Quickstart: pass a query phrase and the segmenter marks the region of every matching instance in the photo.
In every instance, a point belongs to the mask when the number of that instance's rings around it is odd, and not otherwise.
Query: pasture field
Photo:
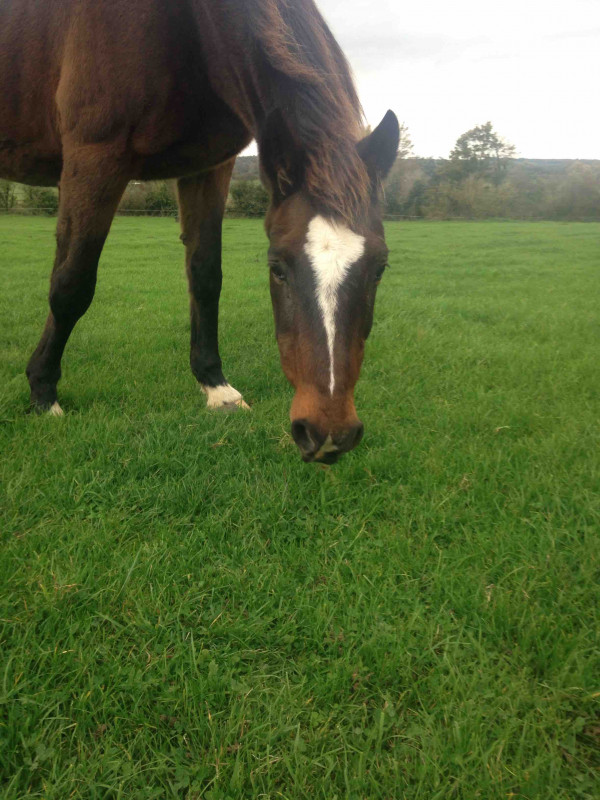
[[[597,799],[600,758],[599,544],[600,520],[600,225],[567,223],[390,223],[391,268],[383,279],[356,402],[366,433],[361,446],[332,467],[303,464],[289,435],[290,390],[279,368],[267,285],[266,242],[260,221],[226,220],[221,338],[226,375],[253,406],[252,413],[208,413],[188,366],[188,325],[182,249],[173,219],[117,219],[105,248],[95,302],[69,341],[59,388],[64,419],[28,416],[24,367],[44,322],[55,220],[0,217],[0,795],[3,799],[128,798],[256,798],[474,800]]]

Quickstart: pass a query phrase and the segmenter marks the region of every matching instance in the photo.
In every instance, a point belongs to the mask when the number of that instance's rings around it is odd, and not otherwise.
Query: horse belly
[[[148,179],[181,176],[209,169],[234,157],[250,142],[250,136],[241,120],[214,91],[209,80],[195,23],[187,4],[172,4],[170,0],[115,0],[109,5],[91,0],[66,0],[62,3],[24,3],[20,0],[0,0],[0,175],[16,180],[36,184],[54,184],[60,179],[63,151],[89,145],[112,149],[132,178]]]
[[[196,124],[190,132],[186,131],[187,135],[177,135],[174,131],[170,142],[166,134],[144,142],[146,148],[137,148],[134,170],[136,179],[151,180],[183,177],[213,168],[233,158],[251,142],[251,136],[237,117],[229,114],[215,114],[214,107],[206,117],[204,124]],[[166,141],[167,145],[161,147],[156,145]],[[151,141],[153,146],[148,147]]]
[[[62,10],[51,14],[50,9],[43,5],[33,7],[18,0],[2,0],[0,9],[0,176],[13,180],[40,185],[50,185],[58,181],[61,168],[61,149],[53,98],[59,75],[60,26]]]
[[[0,177],[5,179],[35,186],[54,186],[58,184],[62,168],[62,161],[60,153],[49,149],[41,142],[19,144],[9,139],[3,139],[0,131]]]

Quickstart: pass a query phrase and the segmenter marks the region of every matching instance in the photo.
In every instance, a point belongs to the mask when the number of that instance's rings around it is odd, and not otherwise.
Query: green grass
[[[54,221],[0,217],[0,477],[1,483],[0,774],[1,798],[224,798],[394,799],[597,798],[600,740],[599,575],[600,224],[453,223],[392,223],[387,227],[393,265],[382,284],[356,403],[366,427],[364,443],[333,468],[302,464],[287,430],[291,392],[280,371],[268,297],[264,235],[259,221],[226,221],[221,350],[229,379],[253,406],[252,414],[209,414],[189,370],[187,305],[182,249],[173,219],[117,219],[106,246],[95,302],[69,342],[59,391],[66,418],[30,417],[24,367],[44,324]]]

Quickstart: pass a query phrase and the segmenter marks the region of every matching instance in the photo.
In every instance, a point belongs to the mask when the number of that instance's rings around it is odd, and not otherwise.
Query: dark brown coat
[[[278,321],[278,304],[285,301],[289,320],[279,342],[283,366],[298,392],[295,405],[307,419],[299,444],[306,459],[318,458],[327,439],[327,457],[350,448],[361,438],[352,396],[373,311],[375,276],[381,272],[386,253],[377,203],[379,180],[392,163],[397,147],[397,119],[390,113],[372,136],[360,143],[362,114],[345,58],[312,0],[9,0],[0,0],[0,176],[35,185],[60,185],[56,257],[50,285],[50,312],[40,341],[27,366],[33,408],[62,412],[56,398],[63,351],[73,328],[93,299],[100,253],[124,189],[131,179],[176,178],[191,303],[191,368],[213,405],[246,405],[223,376],[216,335],[221,284],[221,223],[235,156],[253,139],[258,141],[262,175],[272,197],[267,227],[273,248],[286,239],[297,243],[289,264],[291,281],[272,296]],[[324,392],[324,331],[314,323],[314,278],[302,248],[308,220],[321,213],[356,231],[368,244],[344,293],[346,329],[340,330],[338,363],[345,365],[336,398]]]

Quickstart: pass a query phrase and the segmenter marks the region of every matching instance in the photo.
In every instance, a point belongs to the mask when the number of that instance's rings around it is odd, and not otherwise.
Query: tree
[[[260,216],[265,214],[268,207],[269,197],[265,189],[259,181],[249,180],[237,180],[231,182],[230,191],[232,211],[243,216]]]
[[[398,154],[397,157],[400,160],[405,159],[410,157],[414,157],[414,152],[412,140],[409,131],[408,127],[403,121],[399,126],[400,135],[399,140]]]
[[[145,197],[145,210],[164,213],[177,213],[177,201],[173,189],[172,184],[166,181],[159,181],[149,187]]]
[[[513,145],[505,142],[493,129],[490,121],[475,127],[460,136],[450,154],[450,162],[448,172],[449,178],[461,180],[469,175],[480,175],[490,178],[494,183],[499,183],[505,172],[509,160],[514,157],[516,149]]]
[[[14,207],[16,203],[16,189],[14,184],[8,180],[0,179],[0,208],[7,211]]]
[[[403,122],[399,125],[400,131],[399,143],[396,161],[386,181],[385,196],[385,209],[387,214],[399,214],[404,213],[404,206],[412,187],[418,176],[418,168],[415,163],[412,140],[407,125]],[[410,163],[406,159],[411,159]]]
[[[600,220],[600,167],[596,165],[574,162],[560,180],[555,182],[555,187],[548,186],[549,191],[547,196],[546,213],[550,218],[559,219],[584,220]]]
[[[39,187],[27,186],[22,193],[22,198],[21,202],[24,208],[26,208],[41,212],[47,215],[51,216],[57,213],[59,202],[57,189]]]

